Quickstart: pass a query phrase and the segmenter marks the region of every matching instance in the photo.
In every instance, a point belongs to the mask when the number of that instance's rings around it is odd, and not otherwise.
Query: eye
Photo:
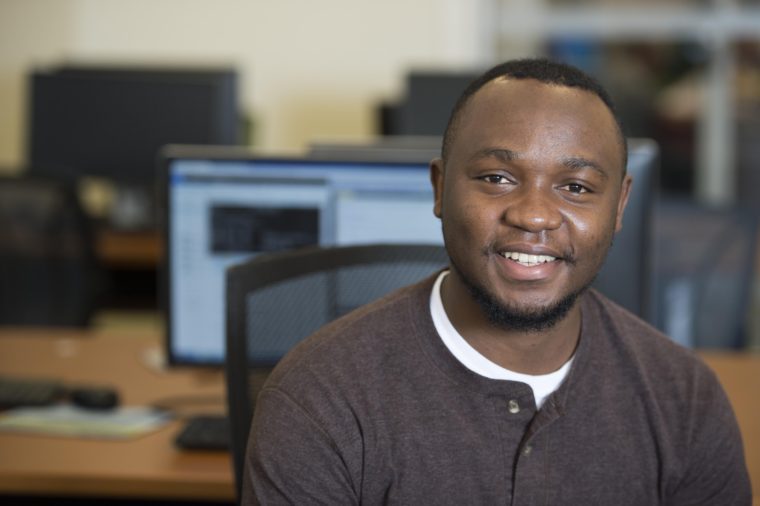
[[[566,190],[571,193],[576,194],[581,194],[588,193],[590,190],[581,184],[577,183],[570,183],[560,187]]]
[[[512,183],[506,176],[495,174],[488,174],[490,175],[481,176],[479,179],[491,184],[496,184],[500,185]]]

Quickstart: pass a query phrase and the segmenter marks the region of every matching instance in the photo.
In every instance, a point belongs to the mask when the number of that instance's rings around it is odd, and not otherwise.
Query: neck
[[[537,331],[514,330],[497,326],[491,323],[482,309],[469,293],[456,283],[452,283],[452,277],[450,273],[443,282],[441,295],[444,308],[450,321],[460,335],[477,351],[491,361],[511,371],[533,375],[546,374],[556,371],[572,357],[580,337],[581,321],[580,303],[577,301],[564,318],[549,328]]]

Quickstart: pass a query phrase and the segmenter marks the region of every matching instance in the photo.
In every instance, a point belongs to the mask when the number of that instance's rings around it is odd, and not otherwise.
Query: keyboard
[[[62,384],[54,380],[38,378],[5,377],[0,377],[0,409],[6,409],[25,406],[43,406],[52,404],[58,401],[64,397],[66,390]]]
[[[199,415],[193,417],[188,420],[183,428],[175,438],[175,443],[180,449],[195,450],[229,450],[230,446],[230,429],[228,417],[221,415]]]

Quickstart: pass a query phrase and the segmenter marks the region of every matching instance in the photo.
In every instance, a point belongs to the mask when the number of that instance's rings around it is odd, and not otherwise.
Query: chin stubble
[[[466,278],[462,277],[469,291],[491,324],[495,327],[503,330],[527,332],[540,332],[550,329],[565,318],[579,296],[588,288],[589,284],[576,291],[569,294],[553,304],[531,309],[522,309],[510,307],[502,304],[485,289],[476,285]]]
[[[540,332],[551,328],[564,319],[579,297],[593,283],[593,279],[578,290],[572,292],[553,304],[535,308],[524,309],[507,306],[499,302],[496,297],[464,275],[450,256],[451,269],[455,271],[487,318],[490,324],[501,330],[528,332]]]
[[[596,274],[584,285],[579,289],[568,294],[554,304],[530,309],[524,309],[509,307],[500,303],[496,297],[464,275],[463,271],[459,269],[451,254],[449,253],[450,266],[458,275],[491,324],[496,328],[509,331],[536,332],[544,331],[553,327],[565,318],[578,299],[594,282]],[[614,238],[613,234],[604,253],[602,264],[597,271],[598,274],[611,247]],[[575,257],[568,252],[562,259],[567,262],[575,264]],[[442,226],[445,245],[450,244],[446,240],[446,228]]]

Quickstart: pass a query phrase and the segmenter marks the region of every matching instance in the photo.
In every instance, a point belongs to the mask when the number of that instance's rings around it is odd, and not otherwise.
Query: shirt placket
[[[528,424],[515,454],[515,462],[512,489],[512,506],[536,506],[545,504],[549,487],[547,477],[551,464],[548,459],[549,432],[548,427],[558,419],[560,415],[553,398],[549,398],[540,411],[534,412],[534,416]]]
[[[491,399],[498,423],[504,461],[504,467],[506,475],[504,480],[506,497],[506,504],[511,504],[515,485],[513,472],[516,464],[520,462],[520,455],[524,448],[522,442],[530,424],[536,413],[535,405],[532,390],[525,384],[512,382],[508,382],[503,392]]]

